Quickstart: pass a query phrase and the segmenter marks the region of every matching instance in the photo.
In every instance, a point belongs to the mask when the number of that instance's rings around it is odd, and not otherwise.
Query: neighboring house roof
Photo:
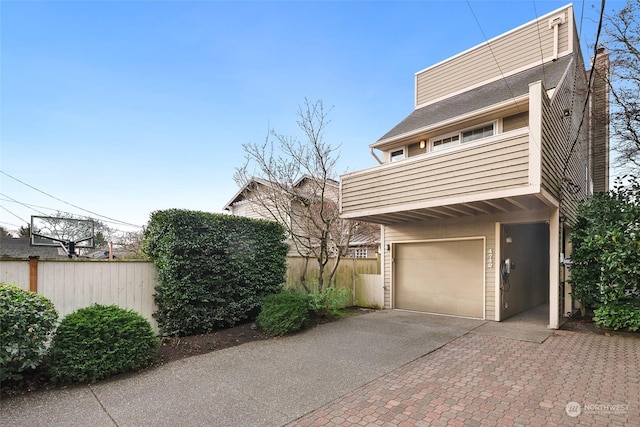
[[[232,206],[237,203],[246,199],[247,193],[252,191],[252,185],[257,184],[267,187],[271,187],[275,184],[271,181],[260,178],[256,178],[254,177],[237,192],[233,197],[225,206],[222,210],[231,210]],[[306,181],[312,179],[312,177],[308,175],[304,175],[292,184],[292,188],[300,187]],[[331,179],[327,179],[327,184],[336,188],[340,187],[339,186],[339,182]]]
[[[373,146],[389,142],[398,136],[407,136],[433,124],[465,114],[524,95],[529,94],[529,84],[536,81],[541,80],[546,89],[551,89],[556,87],[560,81],[571,61],[572,55],[567,55],[553,62],[537,66],[451,97],[416,109],[397,125],[379,139]]]
[[[63,251],[55,247],[35,246],[30,246],[30,238],[18,238],[2,237],[0,240],[0,258],[27,258],[31,256],[37,256],[42,259],[63,258],[67,258],[67,255],[63,253]]]

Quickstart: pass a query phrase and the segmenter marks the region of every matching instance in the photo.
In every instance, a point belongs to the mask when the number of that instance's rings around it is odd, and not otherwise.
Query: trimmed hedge
[[[57,330],[52,344],[49,365],[52,380],[59,383],[92,382],[121,373],[142,369],[152,364],[157,357],[159,341],[148,320],[135,312],[112,305],[108,306],[96,304],[78,310],[64,317]]]
[[[144,233],[144,251],[154,262],[157,267],[159,284],[156,288],[155,301],[159,309],[154,315],[162,332],[167,335],[190,335],[210,332],[255,318],[265,297],[280,291],[285,280],[287,248],[283,226],[275,222],[227,215],[185,210],[172,209],[154,212]]]
[[[2,283],[0,287],[0,382],[8,380],[21,380],[23,371],[36,368],[42,361],[48,350],[48,345],[58,319],[58,314],[53,305],[46,297],[22,289],[14,285]]]

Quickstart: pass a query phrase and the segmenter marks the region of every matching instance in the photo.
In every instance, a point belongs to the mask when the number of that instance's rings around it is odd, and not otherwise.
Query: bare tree
[[[308,291],[312,290],[305,276],[309,261],[314,259],[318,266],[317,290],[321,292],[327,282],[332,283],[340,261],[347,253],[350,241],[356,229],[357,223],[340,218],[338,202],[339,196],[339,184],[336,180],[336,163],[339,157],[338,148],[324,141],[324,131],[329,123],[328,116],[331,109],[325,110],[322,100],[312,102],[306,99],[304,105],[299,107],[297,124],[304,134],[304,141],[269,130],[264,143],[244,143],[245,164],[237,169],[234,178],[240,187],[249,187],[251,202],[257,204],[264,217],[277,221],[284,225],[295,251],[305,259],[305,268],[300,279],[302,286]]]
[[[609,52],[611,64],[610,82],[611,98],[611,131],[614,138],[615,149],[618,153],[620,166],[637,170],[640,166],[640,0],[627,0],[625,7],[604,19],[605,46]]]

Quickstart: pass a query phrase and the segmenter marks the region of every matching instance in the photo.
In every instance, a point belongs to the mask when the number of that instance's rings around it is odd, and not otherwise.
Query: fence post
[[[37,293],[38,287],[37,272],[38,274],[38,262],[39,256],[29,256],[29,290],[32,292]]]

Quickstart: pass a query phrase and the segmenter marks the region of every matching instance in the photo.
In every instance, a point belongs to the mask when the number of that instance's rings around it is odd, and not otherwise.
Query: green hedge
[[[57,323],[58,314],[51,302],[43,296],[22,289],[14,285],[2,283],[0,287],[0,382],[7,380],[20,380],[24,371],[36,368],[41,362],[48,350],[48,344]]]
[[[278,223],[235,216],[194,211],[171,209],[153,213],[144,234],[144,251],[154,262],[158,269],[159,284],[156,289],[155,300],[159,310],[154,315],[162,332],[169,335],[190,335],[209,332],[255,318],[266,295],[279,292],[285,280],[287,246],[284,242],[285,238],[284,228]]]
[[[158,353],[158,340],[148,320],[135,312],[112,305],[108,306],[95,304],[78,310],[64,317],[57,330],[52,344],[49,365],[52,380],[59,383],[92,382],[117,374],[141,369],[148,366],[154,362]]]

